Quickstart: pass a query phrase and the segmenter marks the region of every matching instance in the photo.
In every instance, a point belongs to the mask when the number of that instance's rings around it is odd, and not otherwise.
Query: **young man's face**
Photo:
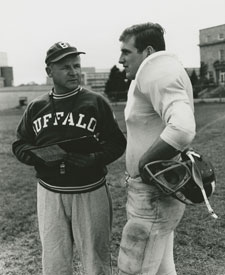
[[[136,74],[139,67],[143,60],[147,57],[147,53],[145,50],[142,52],[138,52],[137,48],[135,46],[135,40],[133,36],[129,38],[122,42],[121,49],[121,54],[119,59],[119,63],[122,64],[126,72],[126,78],[130,80],[135,79]]]
[[[75,89],[80,85],[81,79],[81,67],[80,56],[78,55],[69,55],[64,58],[60,60],[57,62],[50,64],[46,69],[48,76],[52,78],[54,84],[55,92],[60,94],[69,92]]]

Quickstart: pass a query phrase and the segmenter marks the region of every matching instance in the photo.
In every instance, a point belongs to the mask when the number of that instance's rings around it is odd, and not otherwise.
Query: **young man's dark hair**
[[[152,23],[148,22],[150,23],[137,24],[125,29],[121,35],[119,39],[120,41],[124,41],[128,39],[132,36],[136,37],[135,38],[135,46],[141,53],[147,46],[151,46],[153,47],[155,51],[160,51],[165,50],[164,31],[164,30],[159,24],[155,23]]]

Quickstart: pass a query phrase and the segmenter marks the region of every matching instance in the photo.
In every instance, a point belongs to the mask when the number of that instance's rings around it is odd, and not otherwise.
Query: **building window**
[[[214,82],[214,78],[213,73],[214,72],[210,71],[208,73],[208,79],[211,81],[209,82]]]
[[[221,61],[225,60],[225,51],[223,50],[219,50],[219,60]]]
[[[219,33],[218,38],[219,40],[223,40],[224,38],[224,34],[223,33]]]
[[[207,35],[206,38],[206,42],[210,42],[210,35]]]
[[[225,84],[225,72],[220,72],[220,83],[221,83]]]

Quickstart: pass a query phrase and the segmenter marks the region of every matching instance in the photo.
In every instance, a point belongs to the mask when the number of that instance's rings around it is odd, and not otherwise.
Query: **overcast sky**
[[[179,58],[185,67],[199,67],[200,59],[198,43],[199,43],[199,30],[210,27],[225,24],[225,0],[109,0],[13,0],[0,0],[0,52],[6,52],[8,57],[8,65],[13,67],[14,73],[14,85],[34,81],[40,84],[45,82],[46,77],[44,61],[47,49],[56,42],[61,41],[68,42],[78,47],[78,49],[87,52],[82,57],[82,66],[93,66],[100,69],[110,68],[118,64],[118,60],[120,53],[120,43],[118,39],[122,31],[127,27],[137,23],[142,23],[148,21],[161,24],[164,28],[166,32],[165,38],[168,50],[178,55]]]

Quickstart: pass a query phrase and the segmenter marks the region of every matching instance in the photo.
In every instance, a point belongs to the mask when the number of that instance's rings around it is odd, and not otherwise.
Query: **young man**
[[[17,139],[13,144],[13,152],[20,161],[29,165],[34,165],[38,181],[37,191],[39,231],[43,250],[42,255],[43,275],[72,275],[73,243],[78,251],[86,273],[92,275],[111,274],[110,239],[112,216],[112,209],[109,191],[105,180],[106,170],[106,165],[114,161],[124,153],[126,145],[126,139],[119,128],[109,105],[103,97],[80,86],[81,78],[81,65],[80,54],[85,54],[67,43],[60,42],[55,44],[47,51],[46,64],[47,75],[52,78],[54,86],[50,92],[33,100],[27,108],[17,129]],[[80,145],[79,152],[70,152],[67,148],[67,153],[62,154],[60,161],[54,165],[48,162],[43,164],[39,159],[29,154],[29,148],[36,146],[38,147],[84,136],[93,136],[99,141],[100,150],[87,152],[88,145]]]
[[[143,168],[147,163],[157,160],[165,160],[179,157],[179,152],[184,150],[191,142],[195,135],[195,123],[193,107],[192,87],[188,76],[180,63],[175,56],[165,51],[164,31],[159,24],[148,23],[132,26],[124,30],[120,37],[121,45],[121,53],[119,61],[123,66],[126,72],[126,77],[132,81],[128,92],[128,99],[125,110],[125,116],[127,131],[126,168],[129,176],[127,183],[128,188],[127,209],[128,220],[123,230],[118,261],[118,266],[121,274],[176,275],[173,257],[173,232],[181,219],[185,208],[183,204],[171,196],[162,196],[162,191],[154,185],[149,185]]]

